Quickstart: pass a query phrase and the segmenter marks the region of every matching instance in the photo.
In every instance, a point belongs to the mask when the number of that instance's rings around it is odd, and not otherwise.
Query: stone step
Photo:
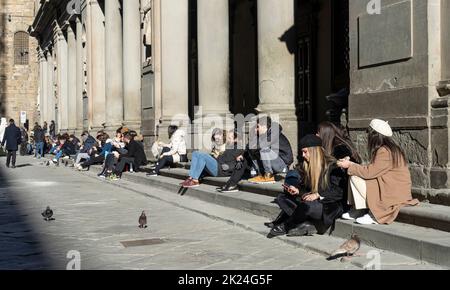
[[[343,238],[348,238],[353,233],[357,233],[366,244],[382,250],[386,250],[413,258],[421,261],[444,266],[450,268],[450,233],[445,231],[397,222],[388,226],[384,225],[362,226],[349,221],[337,220],[336,229],[332,236]],[[279,213],[278,207],[272,203],[274,194],[270,195],[258,194],[246,191],[230,194],[224,194],[214,190],[216,185],[220,185],[220,179],[214,178],[207,178],[208,182],[198,188],[188,189],[182,189],[179,184],[187,175],[186,170],[178,169],[163,170],[165,176],[157,177],[146,177],[144,173],[124,174],[122,178],[137,184],[155,186],[177,192],[181,195],[188,195],[207,202],[235,209],[272,219]],[[277,185],[266,185],[263,190],[268,191]],[[420,207],[427,209],[428,205]]]
[[[421,203],[421,205],[417,207],[407,207],[402,209],[398,217],[397,221],[403,223],[429,228],[437,229],[443,231],[450,232],[450,207],[425,203]],[[242,191],[275,197],[283,192],[281,182],[277,182],[276,184],[264,185],[258,185],[250,183],[246,181],[241,181],[240,188]],[[186,179],[188,176],[188,171],[181,168],[162,169],[161,175],[179,179]],[[202,181],[206,184],[217,186],[219,187],[224,185],[228,178],[219,178],[207,177]]]

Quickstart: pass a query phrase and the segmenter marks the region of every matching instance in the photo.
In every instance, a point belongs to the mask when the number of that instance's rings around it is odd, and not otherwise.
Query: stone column
[[[94,131],[105,128],[103,125],[106,121],[106,113],[105,108],[106,104],[105,81],[106,83],[105,72],[105,36],[104,15],[98,2],[90,0],[90,5],[91,19],[90,17],[91,25],[91,31],[89,41],[91,50],[89,60],[91,65],[90,66],[91,94],[90,98],[92,99],[92,112],[91,110],[92,118],[92,128]]]
[[[126,126],[137,131],[140,131],[141,119],[141,65],[141,48],[142,44],[141,39],[141,31],[140,27],[141,23],[140,6],[140,0],[128,0],[123,2],[123,61],[124,67],[123,67],[124,111],[124,119]]]
[[[67,109],[68,117],[68,129],[70,133],[75,133],[77,125],[77,90],[76,92],[77,86],[77,44],[74,31],[69,23],[67,30],[68,54],[68,65],[67,69],[68,71],[68,111]]]
[[[109,0],[105,2],[105,34],[106,54],[105,52],[106,60],[106,104],[107,108],[106,113],[107,126],[109,130],[115,129],[122,124],[124,115],[123,88],[123,52],[122,25],[122,20],[120,10],[120,5],[119,0]]]
[[[40,120],[40,124],[42,125],[44,121],[48,121],[47,113],[48,97],[48,92],[47,94],[48,86],[48,70],[47,65],[48,67],[48,62],[45,56],[45,52],[41,49],[39,51],[40,73],[40,77],[39,100],[39,106],[41,119]]]
[[[160,2],[161,16],[161,85],[162,107],[162,127],[160,131],[165,137],[167,130],[165,129],[169,125],[175,115],[180,122],[175,122],[185,124],[188,119],[188,1],[170,0],[164,0]]]
[[[272,0],[260,0],[257,5],[258,17],[258,43],[259,73],[259,92],[260,104],[257,110],[262,113],[279,115],[279,120],[284,130],[284,132],[290,141],[295,157],[298,153],[297,144],[297,129],[298,125],[295,110],[295,56],[289,53],[285,43],[280,41],[279,38],[294,25],[294,1],[290,0],[278,0],[275,6]]]
[[[450,45],[449,41],[450,33],[450,20],[448,16],[450,12],[450,5],[449,1],[440,1],[440,9],[428,10],[435,13],[431,17],[434,21],[428,20],[439,28],[434,27],[428,31],[438,32],[440,28],[440,53],[433,57],[440,57],[440,71],[438,75],[434,74],[440,78],[437,86],[437,90],[439,97],[435,98],[431,103],[431,125],[432,129],[431,134],[431,150],[433,153],[432,167],[430,173],[430,181],[432,189],[441,189],[442,203],[450,204],[450,111]],[[430,82],[431,89],[436,82],[432,83],[433,79],[431,79]],[[431,50],[437,45],[436,41],[433,46],[429,45]],[[440,19],[436,16],[436,12],[440,14]],[[432,34],[436,37],[435,33]]]
[[[57,64],[58,78],[58,115],[59,119],[58,126],[59,131],[67,132],[68,128],[68,105],[69,107],[68,98],[68,45],[66,40],[60,27],[56,27]]]
[[[75,89],[76,95],[76,129],[78,133],[84,129],[83,126],[83,83],[84,79],[83,70],[83,60],[84,62],[83,53],[83,32],[82,23],[78,17],[76,20],[76,91]]]
[[[55,109],[55,88],[54,65],[54,59],[52,53],[53,52],[47,52],[47,83],[46,81],[47,89],[47,98],[46,96],[47,101],[46,106],[45,104],[46,110],[47,123],[49,127],[51,122],[56,120]]]
[[[204,114],[217,114],[224,115],[229,113],[229,14],[228,1],[224,1],[198,0],[198,62],[199,92],[199,102]]]

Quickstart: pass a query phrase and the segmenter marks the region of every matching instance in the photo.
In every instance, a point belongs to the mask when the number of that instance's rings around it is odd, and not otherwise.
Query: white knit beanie
[[[376,119],[375,119],[371,121],[370,126],[372,129],[381,134],[387,137],[391,137],[393,136],[393,132],[392,129],[388,123],[388,122],[382,120]]]

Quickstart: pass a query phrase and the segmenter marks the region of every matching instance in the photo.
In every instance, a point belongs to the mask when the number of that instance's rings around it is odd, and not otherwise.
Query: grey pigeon
[[[43,218],[44,216],[44,220],[48,221],[55,220],[53,217],[53,213],[52,209],[48,206],[47,205],[46,211],[45,209],[42,213]]]
[[[337,249],[332,253],[328,259],[329,260],[333,260],[341,257],[345,257],[354,256],[356,253],[360,248],[361,242],[358,236],[354,234],[353,234],[351,238],[344,243]]]
[[[145,214],[145,211],[143,211],[139,218],[139,228],[147,228],[147,218]]]

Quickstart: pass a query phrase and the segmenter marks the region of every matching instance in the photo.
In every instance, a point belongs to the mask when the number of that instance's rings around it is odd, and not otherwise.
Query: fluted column
[[[198,66],[199,88],[199,102],[202,107],[203,114],[224,114],[229,113],[229,12],[228,1],[224,1],[198,0],[198,6],[197,10],[198,16]]]
[[[51,51],[47,52],[47,82],[46,80],[47,89],[46,106],[45,104],[46,110],[46,117],[48,119],[43,121],[47,121],[48,125],[50,125],[51,121],[56,121],[55,108],[55,87],[54,64],[54,59]]]
[[[169,125],[174,116],[184,117],[188,117],[188,1],[170,0],[164,0],[160,2],[161,16],[161,85],[162,107],[162,119],[164,126]],[[167,132],[163,128],[161,132]]]
[[[43,124],[44,120],[48,122],[47,115],[47,105],[48,92],[47,94],[48,86],[48,67],[47,69],[48,64],[47,60],[45,56],[45,52],[41,49],[39,51],[40,74],[40,78],[39,101],[39,105],[41,120],[40,118],[40,123]]]
[[[70,24],[67,29],[68,55],[68,68],[67,66],[68,74],[68,129],[71,134],[76,130],[77,124],[77,93],[76,89],[77,83],[77,45],[76,41],[75,34]]]
[[[290,141],[295,155],[297,151],[297,120],[295,112],[295,66],[294,55],[289,52],[285,44],[278,39],[294,25],[294,1],[290,0],[277,0],[275,5],[272,0],[258,0],[258,47],[259,69],[259,94],[260,104],[258,109],[261,113],[274,114],[278,115],[284,131]]]
[[[141,23],[140,6],[140,0],[127,0],[123,2],[123,65],[124,63],[123,71],[125,72],[123,76],[124,94],[124,121],[127,126],[136,130],[140,130],[141,118],[141,50],[141,31],[140,27]]]
[[[56,27],[56,35],[57,57],[58,84],[58,130],[65,132],[68,130],[68,109],[69,105],[68,100],[68,47],[67,42],[60,27]]]
[[[83,82],[84,78],[83,73],[83,32],[82,23],[78,17],[76,20],[76,91],[76,131],[83,131]]]
[[[89,62],[90,64],[89,69],[91,84],[90,90],[92,95],[88,97],[91,98],[91,105],[92,109],[91,113],[92,119],[92,129],[96,130],[103,128],[103,125],[106,121],[106,113],[105,109],[106,103],[105,81],[106,83],[105,72],[105,36],[104,15],[98,2],[91,0],[90,3],[90,18],[91,24],[89,36],[90,35],[89,41],[90,43]]]
[[[106,102],[107,108],[106,112],[107,122],[107,127],[111,130],[121,125],[123,121],[124,113],[123,90],[123,58],[122,19],[120,11],[120,4],[118,0],[109,0],[105,2],[105,34],[106,54],[105,52],[106,60]]]

